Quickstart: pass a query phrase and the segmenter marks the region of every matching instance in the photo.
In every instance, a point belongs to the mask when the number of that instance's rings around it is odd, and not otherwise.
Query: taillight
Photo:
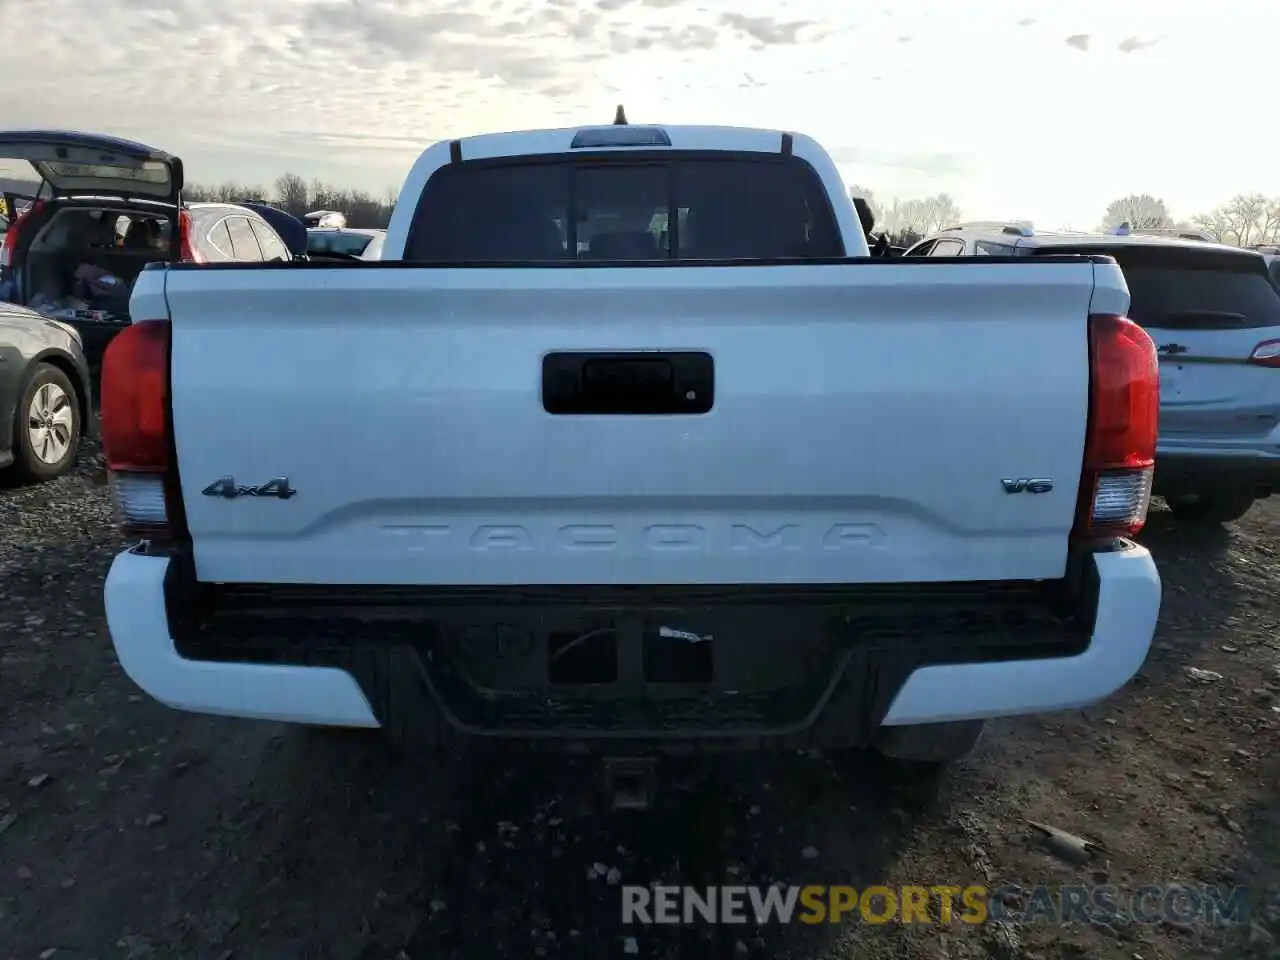
[[[185,519],[172,458],[172,443],[169,404],[169,375],[171,326],[167,319],[132,323],[111,340],[104,353],[101,377],[101,435],[118,521],[124,533],[166,543],[185,536]]]
[[[1249,360],[1251,364],[1268,367],[1280,367],[1280,340],[1273,339],[1260,342],[1252,351]]]
[[[205,260],[192,241],[192,235],[194,227],[192,218],[189,212],[185,210],[181,210],[178,215],[179,243],[180,251],[179,256],[181,261],[201,263]]]
[[[36,199],[24,213],[14,218],[0,243],[0,267],[11,267],[20,233],[30,217],[43,208],[45,201]]]
[[[1141,327],[1126,318],[1112,315],[1093,315],[1089,323],[1090,387],[1088,423],[1074,537],[1089,539],[1132,536],[1143,528],[1149,507],[1158,432],[1159,408],[1159,374],[1157,353],[1152,339]]]

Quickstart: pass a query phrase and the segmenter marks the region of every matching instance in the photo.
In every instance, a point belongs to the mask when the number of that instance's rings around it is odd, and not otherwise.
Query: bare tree
[[[286,173],[275,180],[275,197],[281,208],[296,216],[300,216],[308,211],[309,198],[307,185],[301,176],[293,173]]]
[[[923,236],[954,224],[961,219],[961,210],[948,194],[942,193],[934,196],[903,201],[896,198],[883,210],[883,228],[890,236],[899,241],[908,236]]]
[[[207,185],[190,183],[192,184],[185,184],[182,191],[182,198],[188,202],[209,202],[217,199],[217,188]]]
[[[1126,222],[1133,230],[1169,228],[1173,226],[1173,220],[1163,200],[1148,194],[1132,194],[1113,201],[1107,206],[1101,226],[1103,232],[1110,232]]]
[[[954,224],[960,220],[961,216],[960,209],[953,199],[945,192],[922,200],[921,221],[922,233],[934,232]]]
[[[260,189],[247,187],[233,182],[225,182],[216,188],[216,199],[220,202],[230,203],[242,200],[249,200],[260,193]]]
[[[195,202],[217,202],[232,203],[242,201],[270,202],[298,217],[313,209],[328,209],[340,211],[346,216],[348,225],[354,228],[383,228],[387,226],[396,201],[396,191],[390,190],[380,199],[361,190],[343,189],[318,181],[309,185],[297,174],[287,173],[276,179],[273,193],[255,185],[248,185],[229,182],[217,186],[193,184],[184,188],[184,199]]]
[[[1223,242],[1243,247],[1280,241],[1280,198],[1268,198],[1264,194],[1238,194],[1221,207],[1193,219],[1196,224],[1215,235]]]
[[[1259,243],[1275,243],[1280,242],[1280,197],[1275,197],[1270,200],[1264,212],[1262,222],[1262,238]]]

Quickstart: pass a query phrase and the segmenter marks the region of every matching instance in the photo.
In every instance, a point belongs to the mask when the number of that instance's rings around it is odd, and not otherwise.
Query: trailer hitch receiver
[[[652,804],[656,780],[656,758],[628,758],[607,758],[604,762],[604,783],[606,794],[613,810],[647,810]]]

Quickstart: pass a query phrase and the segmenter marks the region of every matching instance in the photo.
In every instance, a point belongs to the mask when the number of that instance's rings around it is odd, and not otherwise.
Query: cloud
[[[310,177],[343,178],[375,190],[399,182],[421,149],[433,140],[482,132],[607,120],[621,101],[638,117],[695,122],[794,124],[835,143],[860,141],[862,128],[817,105],[831,88],[823,73],[846,74],[907,97],[919,66],[900,57],[908,41],[925,63],[937,63],[934,51],[952,41],[953,26],[877,0],[878,15],[830,1],[788,8],[745,0],[487,0],[41,0],[0,0],[7,35],[24,39],[8,46],[0,92],[0,124],[98,130],[138,139],[182,155],[192,181],[236,180],[267,183],[286,169]],[[952,154],[846,150],[857,162],[927,175],[964,169],[968,161]],[[67,32],[47,29],[49,24],[93,25],[93,43],[67,42]]]
[[[818,25],[812,20],[790,21],[781,21],[765,16],[749,16],[738,13],[727,13],[720,16],[720,22],[726,26],[741,33],[760,44],[769,45],[788,45],[798,43],[801,31]]]
[[[609,46],[615,52],[624,53],[657,49],[680,51],[711,50],[716,46],[719,36],[714,28],[701,24],[688,24],[681,27],[654,26],[640,32],[616,29],[609,32]]]
[[[1027,27],[1034,24],[1036,21],[1032,18],[1025,18],[1018,20],[1016,25],[1020,27]]]
[[[831,156],[839,164],[845,164],[862,169],[870,167],[889,168],[901,172],[939,178],[961,175],[972,171],[975,165],[973,158],[964,153],[947,152],[916,153],[861,146],[838,146],[830,149]]]
[[[1089,48],[1090,36],[1087,34],[1075,34],[1066,38],[1065,43],[1069,46],[1082,52],[1088,52]]]
[[[629,6],[640,6],[657,10],[662,10],[682,6],[687,0],[596,0],[596,6],[600,9],[606,11],[619,11]],[[576,0],[562,0],[568,5]]]
[[[679,73],[686,58],[703,58],[699,75],[718,69],[707,57],[724,48],[794,46],[822,36],[827,27],[816,19],[777,18],[739,4],[729,14],[702,0],[415,0],[47,0],[41,3],[0,1],[7,35],[25,39],[7,48],[0,102],[3,125],[101,130],[142,140],[184,155],[191,180],[274,176],[283,169],[302,169],[314,176],[368,162],[360,177],[396,182],[423,146],[438,138],[612,113],[615,88],[629,95],[662,62],[659,72]],[[49,23],[93,25],[93,43],[67,42],[66,32],[46,29]]]
[[[1122,53],[1127,54],[1152,47],[1161,42],[1163,38],[1159,37],[1151,39],[1144,39],[1134,36],[1129,36],[1117,45],[1117,49]]]
[[[611,54],[656,50],[679,52],[709,50],[736,37],[767,45],[795,44],[815,21],[708,12],[692,0],[595,0],[594,5],[571,0],[501,0],[481,6],[462,0],[221,0],[215,5],[198,0],[130,0],[103,11],[101,0],[48,0],[36,18],[33,6],[11,7],[6,19],[6,33],[33,37],[32,42],[10,47],[0,104],[7,109],[19,95],[28,104],[38,98],[54,109],[85,100],[79,86],[64,81],[72,73],[97,92],[97,104],[135,101],[141,114],[215,111],[221,101],[229,114],[245,119],[243,108],[262,105],[237,100],[237,94],[248,89],[300,96],[318,105],[334,98],[351,107],[363,91],[406,94],[406,87],[389,78],[493,79],[515,90],[536,89],[579,79]],[[95,41],[89,53],[41,23],[95,23]],[[143,97],[136,83],[141,78],[166,81],[165,97]]]

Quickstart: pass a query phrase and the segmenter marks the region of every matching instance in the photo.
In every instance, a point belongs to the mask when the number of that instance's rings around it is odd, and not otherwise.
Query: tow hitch
[[[643,810],[651,807],[656,783],[656,758],[605,758],[604,763],[604,786],[613,810]]]

